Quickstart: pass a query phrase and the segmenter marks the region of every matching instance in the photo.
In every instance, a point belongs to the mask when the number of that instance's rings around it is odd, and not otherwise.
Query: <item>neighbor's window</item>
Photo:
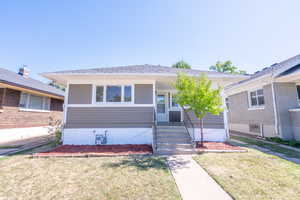
[[[121,86],[107,86],[106,91],[106,101],[109,102],[121,102],[121,90],[122,92]]]
[[[297,87],[298,98],[300,101],[300,85],[295,86]]]
[[[250,103],[252,107],[263,106],[265,104],[264,97],[263,89],[257,89],[259,90],[251,91],[250,94]]]
[[[96,102],[103,102],[104,96],[104,87],[102,86],[96,86]]]
[[[131,102],[132,98],[132,90],[131,86],[124,86],[124,101],[127,102]]]
[[[39,96],[26,93],[21,93],[20,101],[19,103],[19,107],[27,109],[38,110],[46,110],[46,111],[50,110],[50,98],[46,97]]]

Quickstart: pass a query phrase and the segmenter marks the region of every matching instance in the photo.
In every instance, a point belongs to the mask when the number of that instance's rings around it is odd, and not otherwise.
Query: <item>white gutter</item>
[[[272,74],[271,78],[272,76],[271,84],[272,94],[273,106],[275,121],[275,134],[277,135],[281,134],[279,133],[278,120],[278,116],[277,109],[276,98],[274,86],[274,81],[275,79],[273,75],[273,71],[272,70]]]

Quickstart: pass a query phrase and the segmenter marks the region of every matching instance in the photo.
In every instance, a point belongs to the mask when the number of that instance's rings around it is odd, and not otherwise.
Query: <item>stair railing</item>
[[[184,120],[183,118],[184,125],[191,139],[191,140],[193,147],[196,147],[195,134],[195,128],[193,123],[189,115],[188,116],[188,112],[185,108],[181,108],[183,109],[184,116]]]

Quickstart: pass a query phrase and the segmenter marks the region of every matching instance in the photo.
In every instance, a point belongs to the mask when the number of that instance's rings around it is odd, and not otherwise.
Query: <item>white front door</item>
[[[167,97],[167,93],[158,93],[157,96],[157,121],[160,122],[168,122],[168,108]]]

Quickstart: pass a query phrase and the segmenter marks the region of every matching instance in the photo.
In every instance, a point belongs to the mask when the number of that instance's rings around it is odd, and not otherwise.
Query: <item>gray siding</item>
[[[291,119],[291,123],[293,131],[294,137],[295,140],[300,141],[300,112],[298,111],[291,111],[290,114]]]
[[[153,104],[153,85],[151,84],[136,84],[135,87],[134,91],[135,99],[134,97],[135,104]]]
[[[274,127],[275,123],[274,111],[273,106],[273,101],[271,85],[270,84],[263,87],[264,93],[265,107],[264,109],[250,110],[249,109],[248,94],[248,90],[228,97],[229,107],[228,116],[228,120],[230,124],[234,124],[241,125],[245,127],[245,131],[249,131],[249,124],[263,124],[264,128],[264,132],[265,136],[274,136],[275,133],[271,127]],[[252,134],[260,135],[260,133],[254,133]]]
[[[220,113],[220,115],[216,115],[208,114],[204,117],[203,122],[203,127],[205,128],[218,129],[222,129],[224,128],[224,124],[223,113]],[[190,111],[189,110],[188,114],[194,126],[195,127],[199,128],[200,127],[200,123],[199,119],[195,116],[194,112]]]
[[[154,114],[153,113],[153,107],[91,107],[87,108],[71,107],[67,111],[67,117],[66,128],[114,128],[137,127],[152,127]]]
[[[92,85],[90,84],[70,84],[69,87],[69,93],[68,100],[68,104],[91,104],[92,102]]]
[[[289,111],[289,109],[298,107],[298,100],[296,87],[295,83],[275,83],[274,87],[275,91],[277,108],[278,115],[279,125],[281,136],[284,139],[292,139],[294,138],[293,129],[291,121],[291,117]]]

